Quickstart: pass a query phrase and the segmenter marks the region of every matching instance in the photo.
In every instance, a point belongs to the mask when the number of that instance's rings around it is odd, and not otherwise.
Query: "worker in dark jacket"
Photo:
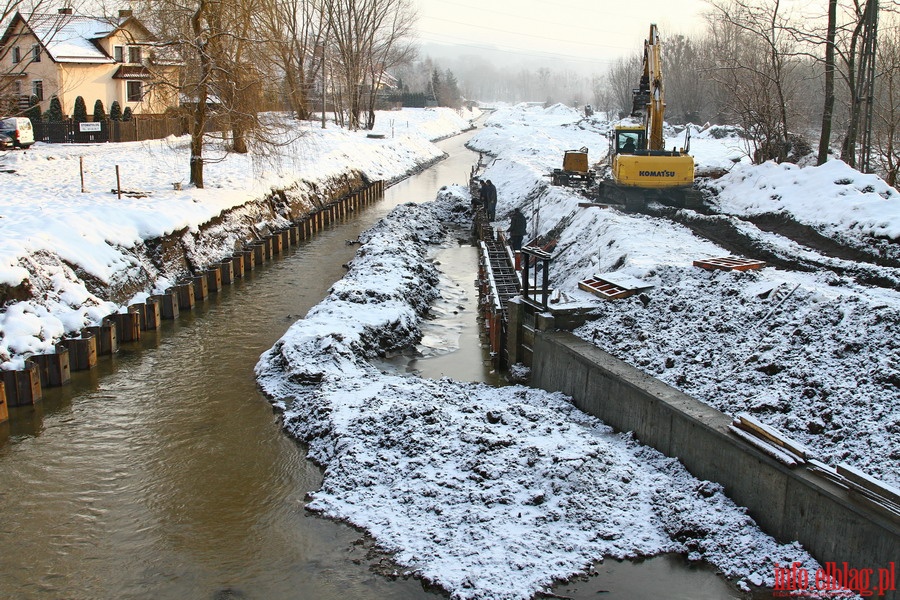
[[[521,250],[523,239],[525,235],[527,226],[526,218],[517,206],[514,210],[511,216],[509,229],[507,230],[510,237],[510,244],[513,250],[517,251]]]
[[[490,180],[486,180],[485,191],[484,206],[487,218],[490,221],[494,221],[496,218],[497,192],[496,188]]]
[[[486,184],[485,180],[479,180],[478,196],[473,195],[471,203],[474,210],[484,207],[487,192],[486,191]]]

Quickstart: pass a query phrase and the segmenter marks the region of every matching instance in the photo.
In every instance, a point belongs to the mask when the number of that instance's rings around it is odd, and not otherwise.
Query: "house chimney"
[[[70,7],[65,7],[63,8],[59,8],[57,12],[61,15],[72,15],[74,10]]]
[[[127,18],[133,16],[133,11],[130,9],[120,9],[118,12],[120,18]]]

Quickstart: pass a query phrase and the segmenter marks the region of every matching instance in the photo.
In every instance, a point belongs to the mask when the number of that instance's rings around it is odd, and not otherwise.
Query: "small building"
[[[120,10],[117,17],[92,17],[73,14],[72,8],[63,8],[55,13],[36,13],[26,16],[19,12],[13,17],[0,40],[0,93],[20,109],[28,108],[32,95],[38,99],[42,111],[46,111],[53,95],[60,100],[64,114],[71,116],[77,96],[81,96],[90,112],[97,99],[101,100],[107,112],[114,101],[118,101],[122,109],[130,107],[134,114],[162,114],[167,108],[178,106],[178,86],[181,61],[157,41],[145,26],[135,18],[130,10]]]

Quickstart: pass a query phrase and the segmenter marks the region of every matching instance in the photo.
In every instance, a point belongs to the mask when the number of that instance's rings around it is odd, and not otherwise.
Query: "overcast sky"
[[[641,49],[651,23],[656,23],[662,35],[695,32],[703,25],[702,13],[710,7],[704,0],[649,0],[617,2],[606,0],[416,0],[419,16],[418,27],[420,43],[459,44],[476,53],[480,47],[494,45],[502,50],[518,53],[550,53],[562,59],[607,62]]]

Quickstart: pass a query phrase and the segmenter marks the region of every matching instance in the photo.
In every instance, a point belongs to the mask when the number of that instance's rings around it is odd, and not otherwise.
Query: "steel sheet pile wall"
[[[61,340],[53,353],[26,357],[24,370],[0,372],[0,423],[10,418],[7,407],[32,406],[43,398],[42,388],[65,385],[71,381],[70,372],[90,369],[96,366],[98,355],[111,355],[118,351],[120,343],[140,342],[142,331],[160,329],[162,319],[177,319],[181,311],[189,311],[212,293],[218,292],[256,267],[283,255],[286,249],[314,236],[318,231],[353,212],[384,197],[384,183],[377,181],[361,189],[343,196],[317,210],[294,220],[287,226],[245,243],[242,250],[196,270],[196,274],[186,275],[174,286],[142,303],[128,306],[126,311],[105,316],[100,325],[83,328],[77,336]]]

